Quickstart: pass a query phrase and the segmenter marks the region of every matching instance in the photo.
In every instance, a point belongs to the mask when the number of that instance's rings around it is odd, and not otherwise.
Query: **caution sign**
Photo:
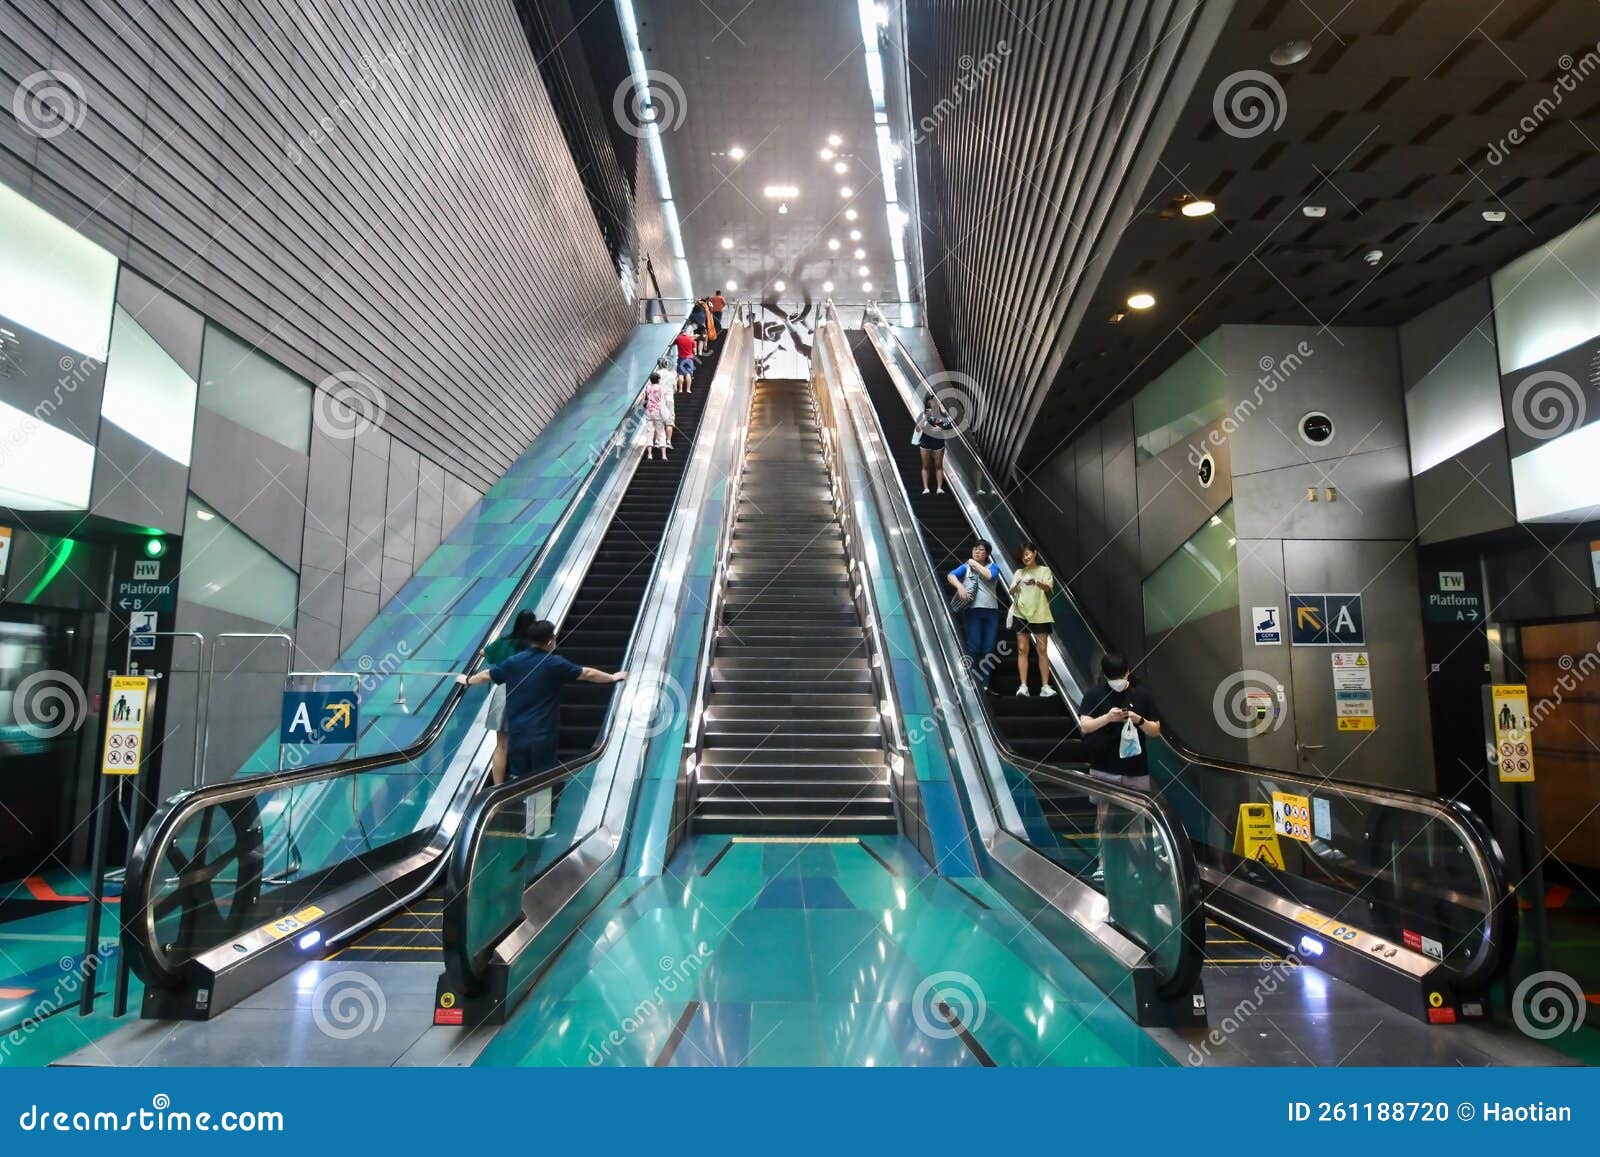
[[[321,907],[309,906],[294,913],[274,921],[263,929],[269,937],[275,940],[282,939],[302,930],[313,921],[325,914]]]
[[[1309,797],[1281,792],[1272,792],[1272,817],[1275,832],[1303,842],[1308,842],[1312,839],[1311,822],[1311,807]]]
[[[1535,779],[1526,685],[1491,685],[1492,722],[1495,748],[1494,756],[1501,782],[1531,782]]]
[[[102,775],[138,775],[143,755],[144,723],[149,681],[147,677],[113,676],[107,712],[107,727],[101,767]]]
[[[0,577],[4,577],[8,571],[9,558],[13,535],[11,528],[0,526]]]
[[[1274,806],[1262,803],[1242,803],[1239,808],[1233,847],[1234,854],[1279,870],[1284,868],[1285,862],[1274,821]]]
[[[1363,651],[1335,651],[1331,653],[1333,683],[1337,728],[1341,731],[1374,731],[1376,726],[1369,654]]]

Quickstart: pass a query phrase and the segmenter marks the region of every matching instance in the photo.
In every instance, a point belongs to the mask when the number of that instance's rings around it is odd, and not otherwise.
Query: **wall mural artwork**
[[[768,301],[761,304],[756,326],[756,360],[758,377],[780,379],[808,379],[811,373],[811,356],[813,346],[816,304],[808,300],[797,306]]]

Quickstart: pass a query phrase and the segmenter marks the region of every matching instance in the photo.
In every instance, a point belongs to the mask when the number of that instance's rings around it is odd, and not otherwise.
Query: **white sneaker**
[[[941,487],[935,492],[942,496],[945,492]]]
[[[1024,685],[1020,685],[1015,694],[1018,697],[1030,697],[1030,692],[1029,688],[1025,683]]]
[[[1054,687],[1050,685],[1047,685],[1041,688],[1040,696],[1044,698],[1054,697],[1057,693]]]
[[[926,487],[924,487],[921,492],[922,495],[927,495],[932,492]]]

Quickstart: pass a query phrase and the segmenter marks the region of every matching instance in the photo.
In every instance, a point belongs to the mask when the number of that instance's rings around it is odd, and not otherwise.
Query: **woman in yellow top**
[[[1049,643],[1053,622],[1050,601],[1055,585],[1053,573],[1043,562],[1036,547],[1031,543],[1023,543],[1020,549],[1021,567],[1015,571],[1009,588],[1013,600],[1014,626],[1017,632],[1019,685],[1016,694],[1021,697],[1029,697],[1029,666],[1030,644],[1037,651],[1041,697],[1052,697],[1057,693],[1050,682]]]

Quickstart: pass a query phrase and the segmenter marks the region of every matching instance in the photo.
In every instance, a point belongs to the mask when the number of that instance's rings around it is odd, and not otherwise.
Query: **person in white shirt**
[[[969,560],[947,574],[947,581],[956,589],[955,604],[961,613],[965,647],[981,686],[988,689],[991,671],[989,659],[998,639],[999,605],[996,587],[999,576],[999,567],[992,559],[991,545],[986,541],[980,539],[972,545]]]

